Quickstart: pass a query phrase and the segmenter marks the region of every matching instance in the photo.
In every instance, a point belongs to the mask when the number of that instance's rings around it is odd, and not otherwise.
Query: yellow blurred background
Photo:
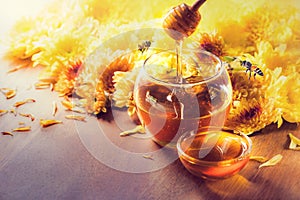
[[[41,11],[47,7],[60,6],[64,2],[74,2],[79,1],[81,5],[91,6],[88,12],[101,22],[106,22],[107,19],[111,19],[118,20],[123,23],[134,21],[143,21],[162,16],[172,7],[184,2],[190,5],[195,1],[193,0],[147,0],[143,1],[139,0],[65,0],[13,0],[7,1],[1,0],[2,2],[0,8],[0,26],[1,24],[0,34],[6,34],[15,21],[23,16],[35,16],[43,12]],[[234,0],[208,0],[204,5],[202,10],[204,16],[207,12],[208,13],[207,17],[213,17],[217,16],[221,18],[226,17],[226,12],[234,10],[237,12],[242,12],[245,10],[264,5],[267,2],[271,2],[268,0],[250,0],[246,1]],[[300,8],[299,0],[288,0],[284,1],[280,0],[273,0],[272,3],[286,5],[291,4]],[[205,10],[205,6],[215,9],[209,11]]]
[[[113,22],[116,24],[125,24],[135,21],[140,22],[149,20],[155,18],[163,18],[171,8],[179,4],[184,2],[190,6],[195,0],[124,0],[44,0],[13,0],[7,1],[1,0],[2,2],[0,8],[0,40],[3,40],[4,37],[19,18],[26,16],[30,17],[41,16],[44,12],[50,10],[53,12],[57,11],[58,13],[67,8],[68,5],[76,4],[75,2],[83,8],[86,16],[91,16],[99,21],[103,25]],[[201,26],[211,30],[215,29],[223,21],[235,19],[247,12],[263,5],[267,2],[269,3],[282,5],[283,8],[288,5],[292,5],[300,8],[299,0],[275,0],[271,1],[267,0],[250,0],[246,1],[236,0],[208,0],[200,9],[203,18],[201,22]],[[211,23],[213,20],[214,24]]]
[[[53,2],[53,0],[25,0],[27,1],[21,0],[11,0],[7,1],[1,0],[0,13],[0,23],[1,27],[0,32],[1,35],[7,33],[7,32],[14,23],[23,16],[36,16],[45,6],[51,2]]]

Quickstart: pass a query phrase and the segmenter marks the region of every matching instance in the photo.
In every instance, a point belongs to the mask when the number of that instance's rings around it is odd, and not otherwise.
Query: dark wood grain
[[[40,69],[27,69],[11,74],[6,74],[8,63],[1,62],[0,77],[0,87],[17,87],[19,95],[8,101],[1,94],[0,99],[0,109],[8,108],[17,100],[28,97],[37,99],[37,103],[25,105],[21,109],[25,112],[31,112],[37,117],[36,121],[32,122],[26,119],[8,114],[0,117],[0,131],[6,131],[16,127],[21,119],[32,126],[32,132],[15,133],[13,137],[0,135],[0,199],[300,199],[300,172],[299,168],[300,160],[300,152],[288,150],[289,139],[287,135],[291,132],[300,137],[300,128],[295,124],[286,123],[279,129],[274,125],[269,126],[260,132],[252,136],[253,144],[252,155],[259,155],[271,157],[279,153],[283,155],[283,159],[277,166],[258,169],[259,163],[252,161],[238,174],[231,178],[219,181],[204,181],[193,176],[184,169],[179,160],[176,160],[165,167],[153,172],[141,173],[128,173],[116,170],[105,165],[94,157],[85,146],[80,138],[81,134],[98,134],[94,127],[87,128],[84,133],[78,133],[79,127],[85,122],[75,122],[64,119],[65,112],[60,105],[56,119],[62,119],[65,123],[46,128],[41,128],[38,123],[38,118],[51,118],[51,106],[53,100],[60,101],[56,93],[48,90],[34,90],[30,85],[35,82]],[[102,118],[90,117],[89,119],[99,124],[113,143],[128,151],[141,152],[146,148],[153,150],[159,148],[151,141],[144,140],[139,143],[134,137],[119,138],[120,128],[112,121],[106,121]],[[131,126],[122,111],[118,110],[114,113],[121,124]],[[144,163],[140,164],[146,166],[151,160],[144,159]],[[126,162],[126,158],[115,162]],[[116,155],[109,155],[113,158]]]

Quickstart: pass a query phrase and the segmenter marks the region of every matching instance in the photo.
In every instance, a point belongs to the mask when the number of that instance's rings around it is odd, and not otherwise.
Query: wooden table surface
[[[0,71],[0,87],[7,87],[18,88],[17,96],[9,100],[0,94],[0,109],[10,109],[14,102],[28,98],[35,98],[37,102],[24,105],[17,111],[34,114],[37,119],[33,122],[21,116],[16,117],[12,114],[6,114],[0,117],[0,131],[7,131],[17,127],[20,120],[33,127],[31,132],[15,133],[13,137],[0,135],[0,199],[300,199],[300,152],[288,150],[289,141],[288,132],[300,137],[300,128],[295,124],[285,123],[279,130],[273,125],[250,137],[253,141],[253,148],[252,155],[259,155],[271,157],[277,154],[283,154],[283,160],[276,166],[258,169],[259,163],[251,160],[246,167],[238,174],[231,178],[219,181],[204,181],[188,173],[177,158],[163,167],[156,163],[162,158],[153,156],[153,160],[141,157],[137,162],[132,162],[126,156],[129,151],[141,155],[145,149],[151,151],[158,147],[149,139],[140,140],[133,136],[119,138],[120,127],[124,128],[132,126],[126,117],[126,113],[122,111],[112,111],[113,115],[106,115],[105,119],[114,117],[119,123],[90,116],[86,122],[75,122],[64,118],[66,113],[60,104],[56,119],[61,119],[64,123],[42,129],[39,125],[39,118],[51,118],[52,102],[61,100],[56,93],[48,90],[36,90],[31,86],[35,81],[40,69],[26,69],[10,74],[6,73],[10,65],[2,60]],[[123,149],[124,156],[105,148],[107,144],[100,144],[99,135],[105,138],[113,144]],[[99,150],[105,150],[107,161],[113,161],[110,167],[98,157]],[[154,171],[147,169],[150,165],[158,168]],[[140,170],[140,173],[134,173],[129,171]],[[117,167],[128,170],[122,171]],[[142,172],[144,168],[149,172]]]

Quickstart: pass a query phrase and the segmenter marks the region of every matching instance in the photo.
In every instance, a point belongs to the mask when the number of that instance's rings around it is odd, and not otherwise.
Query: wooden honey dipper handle
[[[191,10],[194,12],[195,12],[207,1],[205,0],[198,0],[191,6]]]

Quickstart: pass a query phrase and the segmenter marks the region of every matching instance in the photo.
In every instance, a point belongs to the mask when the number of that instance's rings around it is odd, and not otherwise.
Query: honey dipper
[[[171,9],[165,18],[163,24],[163,28],[165,29],[169,36],[176,40],[181,40],[185,37],[187,37],[191,35],[195,30],[201,19],[201,16],[198,10],[202,4],[203,5],[206,1],[207,0],[198,0],[191,6],[189,6],[184,3],[177,6]]]

